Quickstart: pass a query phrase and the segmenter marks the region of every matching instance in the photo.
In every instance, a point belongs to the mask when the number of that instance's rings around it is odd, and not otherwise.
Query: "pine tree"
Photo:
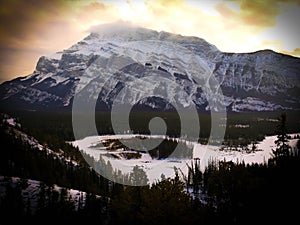
[[[290,138],[287,133],[286,123],[287,121],[286,115],[284,112],[279,118],[279,124],[278,124],[276,132],[277,132],[277,138],[274,143],[275,143],[277,147],[275,148],[277,149],[273,150],[273,153],[275,157],[276,158],[284,156],[288,156],[290,153],[291,148],[288,143],[288,139]]]
[[[200,168],[200,160],[199,158],[195,158],[193,162],[192,160],[191,166],[187,165],[188,167],[188,174],[187,179],[185,176],[184,179],[188,187],[191,186],[192,186],[193,190],[194,193],[198,193],[200,189],[202,181],[203,175]]]
[[[251,150],[248,150],[248,152],[254,152],[258,150],[258,148],[255,141],[253,141],[251,146]]]
[[[144,170],[139,167],[140,166],[135,166],[130,174],[130,180],[132,185],[135,186],[140,186],[147,185],[148,181],[149,181],[147,177],[147,175]]]
[[[38,210],[43,210],[46,206],[46,186],[44,182],[40,182],[38,198]]]

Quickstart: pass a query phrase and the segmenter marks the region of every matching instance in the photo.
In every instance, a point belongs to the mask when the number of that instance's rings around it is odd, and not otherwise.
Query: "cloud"
[[[277,23],[277,18],[281,12],[281,8],[288,4],[290,5],[294,4],[300,6],[300,0],[263,0],[265,1],[257,0],[228,0],[220,2],[216,6],[216,10],[225,18],[231,20],[235,20],[243,23],[244,25],[256,27],[257,29],[261,29],[275,26]],[[234,9],[230,7],[231,3],[235,3],[237,7]]]
[[[280,15],[276,17],[276,26],[268,28],[262,31],[258,36],[261,40],[263,40],[262,44],[266,44],[266,46],[271,46],[273,50],[287,54],[290,54],[299,57],[299,55],[294,52],[295,49],[300,48],[300,25],[299,23],[300,19],[300,15],[299,8],[300,4],[298,0],[298,2],[294,2],[290,4],[280,3]],[[265,46],[260,46],[261,49]]]
[[[89,30],[88,29],[92,26],[94,26],[100,23],[107,23],[116,21],[119,18],[117,9],[116,8],[113,4],[106,4],[99,2],[92,2],[89,4],[85,5],[79,9],[76,13],[74,17],[75,17],[76,23],[81,25],[83,29]]]
[[[100,0],[17,0],[1,0],[0,17],[0,82],[13,76],[29,73],[33,70],[39,56],[52,53],[66,48],[84,38],[90,31],[98,29],[96,25],[114,22],[121,20],[140,26],[160,31],[162,30],[185,35],[200,37],[217,46],[221,51],[234,52],[249,52],[267,48],[291,54],[297,53],[296,49],[300,47],[299,39],[300,22],[300,0],[230,0],[226,1],[216,0],[212,1],[178,0],[171,1],[157,0],[147,0],[143,1],[125,0],[116,1]]]
[[[1,2],[0,17],[0,59],[1,63],[0,67],[1,79],[2,80],[12,76],[24,74],[24,72],[28,72],[29,69],[33,69],[32,63],[28,63],[28,58],[37,60],[38,55],[42,54],[41,48],[48,48],[49,44],[40,45],[41,40],[45,40],[46,34],[50,31],[55,31],[49,27],[49,24],[53,24],[53,26],[63,26],[65,29],[70,31],[70,25],[65,13],[67,9],[66,1],[60,1],[56,0],[52,1],[45,1],[33,0],[25,1],[17,0],[15,1],[5,0]]]
[[[300,48],[295,48],[293,52],[291,52],[292,55],[296,55],[300,56]]]
[[[300,48],[296,48],[292,51],[282,51],[282,53],[294,56],[299,57],[300,57]]]
[[[113,23],[100,24],[100,25],[93,26],[88,30],[91,32],[103,34],[110,34],[111,32],[115,32],[119,33],[120,32],[127,31],[130,29],[134,29],[138,27],[140,27],[130,22],[127,22],[120,20]]]
[[[267,49],[266,48],[279,52],[300,57],[295,50],[300,47],[300,0],[267,0],[263,1],[257,0],[229,0],[218,3],[215,7],[226,22],[228,30],[236,29],[238,37],[242,37],[245,44],[243,45],[248,45],[251,50]],[[236,41],[237,45],[242,46],[242,42]],[[230,34],[230,31],[225,34]]]
[[[227,0],[216,5],[216,9],[224,19],[235,23],[240,25],[247,26],[254,31],[258,32],[265,28],[275,26],[276,24],[276,18],[280,12],[278,2],[271,0],[259,1],[261,0],[245,0],[241,1],[230,1],[237,3],[238,8],[233,9],[229,4]]]
[[[252,43],[256,41],[252,39],[253,33],[257,33],[257,28],[252,26],[245,26],[245,24],[230,6],[223,5],[221,1],[213,1],[214,4],[224,8],[223,14],[217,13],[213,14],[207,9],[212,8],[212,4],[207,2],[202,3],[194,1],[187,2],[183,1],[171,1],[153,0],[146,3],[147,8],[145,13],[148,17],[140,17],[137,23],[152,29],[159,30],[163,30],[184,35],[196,36],[200,37],[217,46],[222,51],[238,52],[251,51]],[[131,22],[136,22],[132,17]]]
[[[59,23],[63,22],[67,24],[67,20],[66,20],[68,11],[67,2],[69,1],[59,1],[61,0],[47,1],[32,0],[26,1],[18,0],[14,1],[4,0],[2,3],[3,7],[1,8],[0,21],[0,40],[10,44],[10,42],[13,44],[18,40],[26,41],[27,39],[31,39],[35,36],[32,31],[43,29],[44,24],[52,22],[55,23]]]
[[[86,31],[89,27],[97,22],[106,21],[112,21],[110,15],[116,14],[112,5],[88,0],[83,1],[77,0],[20,0],[1,0],[0,17],[0,82],[14,76],[32,72],[39,56],[52,53],[67,47],[83,38],[87,35]],[[15,66],[8,66],[10,64]]]

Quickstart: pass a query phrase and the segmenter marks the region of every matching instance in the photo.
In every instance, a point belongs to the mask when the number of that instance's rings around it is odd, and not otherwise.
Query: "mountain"
[[[268,50],[264,50],[251,53],[223,53],[213,45],[200,38],[183,36],[165,32],[159,32],[126,24],[111,24],[101,26],[81,41],[67,49],[50,56],[42,56],[38,61],[35,71],[26,77],[20,77],[0,84],[0,104],[2,108],[37,110],[70,110],[74,96],[80,95],[85,97],[83,104],[97,100],[97,109],[102,110],[110,108],[115,103],[137,105],[165,110],[179,107],[188,108],[194,104],[198,110],[208,111],[212,109],[219,110],[212,103],[216,102],[230,111],[268,111],[294,109],[292,110],[300,110],[300,59]]]

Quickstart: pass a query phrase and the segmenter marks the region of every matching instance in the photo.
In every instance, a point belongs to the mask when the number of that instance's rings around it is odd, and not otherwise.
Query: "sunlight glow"
[[[299,36],[300,26],[300,4],[298,0],[267,0],[263,1],[241,0],[167,0],[81,0],[71,1],[52,0],[50,5],[46,1],[42,4],[28,6],[23,0],[7,1],[7,7],[2,8],[0,32],[0,46],[3,50],[0,55],[0,60],[2,64],[0,68],[0,75],[7,77],[16,76],[22,74],[26,74],[34,69],[37,59],[42,55],[47,55],[68,48],[75,43],[83,39],[91,31],[93,26],[120,21],[127,21],[139,26],[160,31],[165,31],[185,35],[199,37],[216,46],[220,50],[226,52],[251,52],[264,49],[271,49],[275,51],[300,57],[300,40]]]

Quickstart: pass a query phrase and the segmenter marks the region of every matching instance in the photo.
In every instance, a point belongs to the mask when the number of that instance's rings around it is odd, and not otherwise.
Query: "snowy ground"
[[[51,154],[56,157],[64,161],[69,162],[70,162],[75,165],[78,165],[78,163],[70,158],[65,157],[62,150],[53,151],[55,150],[53,150],[46,146],[48,145],[43,145],[36,139],[34,137],[27,134],[20,129],[21,127],[22,126],[18,123],[16,121],[14,118],[10,118],[7,114],[6,116],[7,118],[2,122],[6,122],[10,127],[9,132],[13,135],[21,138],[24,143],[28,144],[36,149],[40,150],[41,151],[45,151],[49,154]]]
[[[23,199],[23,203],[25,204],[24,209],[28,209],[29,205],[32,213],[35,213],[36,209],[37,209],[39,196],[41,188],[41,182],[36,180],[29,179],[25,181],[27,181],[27,185],[26,186],[22,188],[21,194]],[[72,189],[67,189],[67,199],[71,200],[74,204],[76,210],[78,209],[79,199],[80,197],[83,205],[86,197],[86,192],[81,191]],[[0,198],[4,197],[5,195],[6,190],[8,182],[7,178],[3,176],[0,175]],[[11,179],[9,183],[11,187],[16,187],[16,186],[20,181],[21,183],[21,178],[16,177],[12,177],[9,179]],[[62,187],[55,185],[54,184],[53,188],[60,193]],[[48,188],[47,184],[45,187]]]
[[[167,177],[175,177],[175,167],[181,170],[186,175],[188,170],[187,164],[191,163],[192,159],[186,159],[182,160],[169,158],[162,160],[152,159],[148,153],[142,153],[142,157],[138,159],[132,159],[128,160],[124,159],[117,159],[109,158],[103,154],[108,153],[103,145],[101,148],[101,141],[109,139],[126,139],[138,136],[140,135],[107,135],[103,136],[92,136],[72,142],[72,144],[91,156],[98,161],[100,154],[105,160],[109,160],[114,169],[123,171],[121,173],[129,173],[132,171],[133,167],[137,165],[145,171],[148,177],[150,183],[160,180],[161,175],[163,174]],[[200,159],[201,170],[204,170],[210,160],[223,160],[227,161],[240,162],[244,161],[246,164],[257,163],[261,163],[265,162],[272,157],[272,151],[275,147],[274,141],[276,140],[276,136],[268,136],[261,142],[257,144],[257,148],[261,150],[247,154],[245,151],[221,151],[219,146],[202,145],[195,142],[190,142],[183,140],[176,139],[176,140],[193,146],[193,159],[198,158]],[[295,147],[298,139],[292,139],[297,134],[291,134],[292,138],[290,141],[290,146]],[[164,136],[151,136],[151,138],[167,138]],[[248,148],[251,148],[250,144]]]

